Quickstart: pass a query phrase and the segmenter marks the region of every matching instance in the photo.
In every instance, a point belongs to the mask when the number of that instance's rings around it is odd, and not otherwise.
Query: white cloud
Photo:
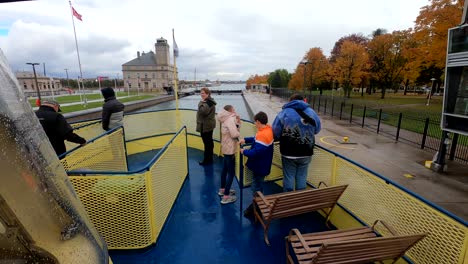
[[[83,22],[75,20],[82,65],[85,78],[101,75],[114,76],[121,72],[121,65],[135,57],[137,51],[153,50],[156,39],[162,36],[172,44],[172,28],[176,28],[176,38],[180,52],[178,63],[180,78],[193,79],[195,67],[200,78],[215,79],[246,78],[253,73],[263,74],[278,68],[294,69],[298,61],[309,48],[320,47],[327,55],[340,37],[354,33],[370,34],[376,28],[384,28],[390,31],[412,27],[421,7],[430,3],[426,0],[401,0],[311,1],[305,0],[281,1],[255,1],[249,0],[227,1],[206,0],[194,1],[164,1],[125,0],[121,1],[101,0],[76,0],[72,4],[83,17]],[[8,28],[8,36],[0,36],[0,45],[14,70],[29,70],[25,64],[30,61],[46,63],[48,73],[57,76],[65,76],[64,68],[68,68],[71,76],[78,75],[78,65],[69,6],[67,1],[57,0],[40,1],[0,4],[0,11],[2,15],[1,28]]]

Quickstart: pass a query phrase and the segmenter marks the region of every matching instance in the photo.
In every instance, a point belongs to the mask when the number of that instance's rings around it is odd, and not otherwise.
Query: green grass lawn
[[[65,106],[61,107],[62,113],[66,113],[84,110],[98,107],[102,107],[103,103],[104,102],[90,102],[92,103],[88,103],[86,107],[83,105],[75,105]],[[120,99],[118,100],[123,103],[126,102],[148,99],[154,97],[153,95],[142,95],[138,96],[133,96]]]
[[[65,106],[61,106],[62,113],[66,113],[78,111],[85,110],[98,107],[102,107],[103,103],[103,99],[102,101],[88,103],[86,107],[83,104]],[[152,98],[155,95],[139,95],[141,96],[134,95],[129,97],[121,98],[118,100],[122,102],[122,103],[126,102],[135,101]],[[92,97],[88,96],[88,100],[93,100],[94,97]],[[79,101],[79,96],[78,95],[77,100],[71,102],[77,102]],[[34,101],[31,105],[35,107]],[[99,99],[99,94],[97,98],[94,99]],[[126,92],[125,95],[127,95]]]
[[[55,101],[59,102],[61,104],[67,103],[78,102],[80,101],[80,96],[78,95],[63,95],[61,96],[57,96],[55,97]],[[103,99],[102,94],[93,93],[91,94],[86,94],[87,99],[90,100],[94,100]],[[117,92],[117,97],[119,97],[128,96],[128,92]],[[28,99],[29,103],[30,101],[31,106],[35,106],[36,99],[34,98],[32,99]],[[136,92],[132,92],[131,91],[130,96],[136,96],[137,94]]]

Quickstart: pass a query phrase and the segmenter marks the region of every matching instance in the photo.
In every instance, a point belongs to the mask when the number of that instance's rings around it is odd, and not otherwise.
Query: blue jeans
[[[265,176],[259,176],[254,174],[253,176],[253,180],[251,185],[251,189],[254,195],[257,191],[259,191],[263,193],[263,185]]]
[[[224,193],[225,195],[229,195],[231,186],[234,178],[235,172],[235,156],[233,155],[228,155],[224,154],[223,163],[223,167],[221,173],[221,188],[224,188]]]
[[[305,189],[307,185],[306,185],[308,169],[309,164],[311,161],[311,157],[307,157],[295,159],[286,158],[282,156],[283,176],[283,192],[293,191],[295,186],[295,190],[300,190]]]

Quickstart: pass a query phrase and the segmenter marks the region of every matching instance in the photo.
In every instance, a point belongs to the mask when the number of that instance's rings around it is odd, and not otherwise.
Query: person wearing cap
[[[66,147],[64,141],[65,140],[82,145],[86,144],[86,140],[73,132],[73,129],[68,123],[61,113],[57,113],[61,111],[60,106],[58,102],[50,100],[43,100],[39,109],[35,113],[39,120],[47,136],[55,151],[58,156],[66,152]]]
[[[100,90],[105,100],[104,101],[102,113],[102,128],[107,131],[116,127],[124,125],[123,124],[124,105],[119,101],[116,98],[114,90],[110,87],[107,87]]]

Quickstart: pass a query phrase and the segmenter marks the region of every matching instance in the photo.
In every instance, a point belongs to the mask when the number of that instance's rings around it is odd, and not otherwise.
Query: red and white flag
[[[75,16],[78,20],[82,21],[82,15],[80,14],[72,7],[73,16]]]

